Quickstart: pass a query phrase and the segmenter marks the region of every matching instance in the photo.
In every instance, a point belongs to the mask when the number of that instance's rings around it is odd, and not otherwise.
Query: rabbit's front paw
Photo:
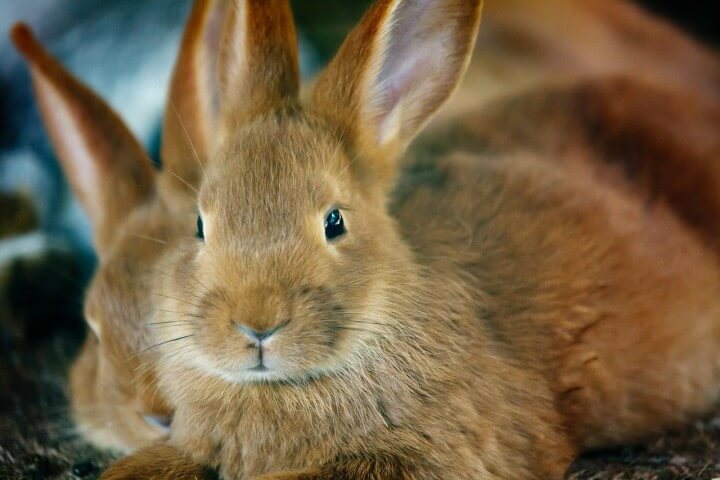
[[[298,471],[296,472],[288,472],[263,475],[259,477],[256,477],[252,480],[318,480],[322,479],[325,480],[330,477],[321,476],[320,472],[314,471]]]
[[[145,478],[152,478],[157,467],[153,465],[148,465],[143,462],[137,461],[136,457],[130,456],[118,461],[109,466],[102,474],[100,478],[102,480],[127,480]]]
[[[101,476],[101,480],[137,480],[142,479],[165,480],[210,480],[218,478],[213,472],[192,460],[188,456],[171,446],[162,444],[157,444],[142,449],[113,463]]]

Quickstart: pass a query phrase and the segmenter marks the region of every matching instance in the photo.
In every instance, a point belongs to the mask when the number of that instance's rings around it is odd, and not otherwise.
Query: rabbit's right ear
[[[293,19],[288,0],[196,0],[186,27],[171,83],[170,94],[164,120],[162,147],[162,162],[169,175],[163,174],[163,183],[191,192],[197,187],[204,165],[224,132],[253,117],[296,101],[299,88],[299,73],[297,45]]]
[[[457,87],[468,65],[477,34],[483,0],[375,0],[356,28],[351,31],[336,56],[319,76],[311,96],[310,108],[333,124],[361,160],[355,164],[378,178],[387,180],[394,172],[396,159]]]
[[[153,167],[146,153],[116,113],[103,101],[62,67],[40,44],[26,25],[16,23],[11,32],[11,40],[29,65],[40,112],[63,169],[74,191],[90,218],[94,232],[94,242],[99,255],[103,254],[115,236],[118,222],[136,207],[154,194],[155,188]]]

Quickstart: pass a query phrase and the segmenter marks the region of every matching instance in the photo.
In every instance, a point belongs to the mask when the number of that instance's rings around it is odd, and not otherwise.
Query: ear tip
[[[17,50],[27,58],[34,57],[40,47],[39,44],[31,28],[26,24],[22,22],[17,22],[12,27],[10,31],[10,37]]]
[[[33,32],[27,24],[23,22],[17,22],[10,28],[10,37],[13,43],[19,48],[24,45],[30,42],[34,39]]]

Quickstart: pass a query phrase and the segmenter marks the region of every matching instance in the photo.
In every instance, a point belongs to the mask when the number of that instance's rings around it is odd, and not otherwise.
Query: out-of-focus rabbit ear
[[[297,100],[299,81],[297,42],[291,10],[287,0],[197,0],[188,20],[173,77],[166,111],[162,147],[162,160],[168,171],[163,177],[163,184],[170,184],[189,193],[198,185],[205,164],[222,132],[246,120]],[[190,185],[185,185],[178,176]]]
[[[397,157],[456,88],[468,65],[477,34],[483,0],[376,0],[358,25],[348,36],[337,55],[317,80],[310,105],[315,111],[335,124],[359,154],[376,161],[367,168],[375,172],[394,171],[390,158]]]
[[[147,155],[138,142],[116,113],[101,99],[61,66],[59,62],[47,52],[34,36],[30,28],[23,24],[16,24],[11,31],[11,40],[29,65],[40,112],[63,169],[73,189],[89,216],[93,227],[95,244],[101,256],[116,235],[118,222],[136,207],[154,194],[155,188],[153,167]]]

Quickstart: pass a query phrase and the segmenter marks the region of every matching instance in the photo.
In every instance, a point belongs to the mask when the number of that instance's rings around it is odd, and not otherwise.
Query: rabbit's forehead
[[[305,208],[318,208],[328,202],[335,201],[342,174],[343,157],[337,145],[306,126],[289,125],[284,128],[278,125],[273,128],[263,129],[250,129],[240,132],[230,141],[226,143],[213,161],[200,197],[200,209],[217,212],[228,209],[235,211],[271,208],[276,212],[287,210],[295,211]]]

